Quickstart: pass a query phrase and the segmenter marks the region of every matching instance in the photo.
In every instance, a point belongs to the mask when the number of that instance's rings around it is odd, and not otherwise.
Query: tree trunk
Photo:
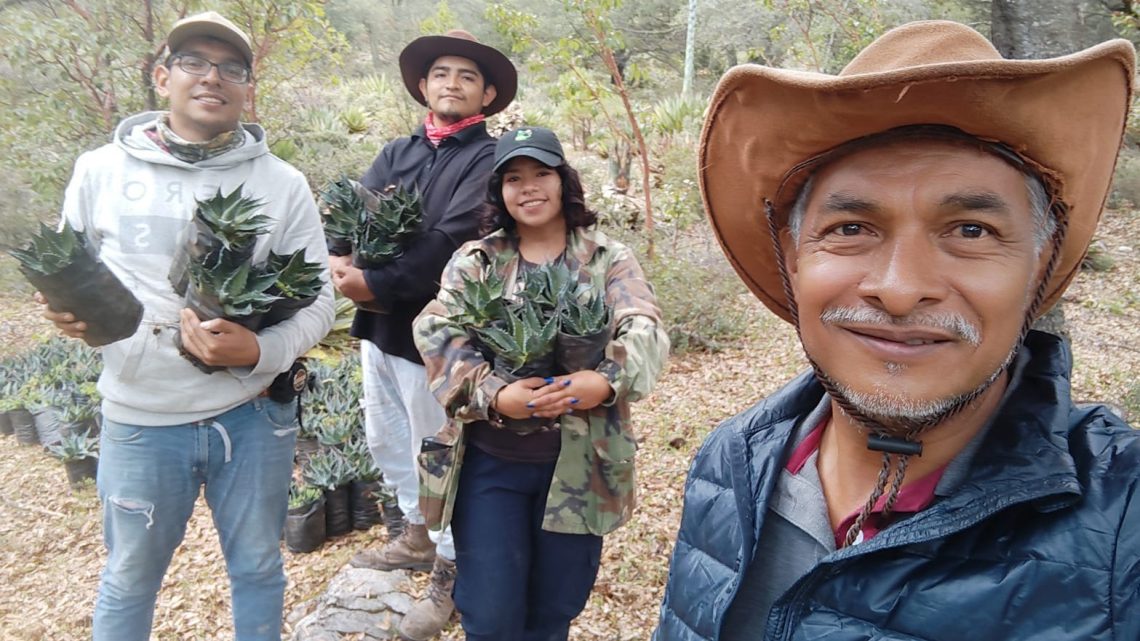
[[[993,44],[1005,58],[1034,59],[1053,57],[1071,53],[1117,36],[1111,21],[1111,14],[1102,0],[993,0],[991,7],[991,31]]]
[[[1075,52],[1116,36],[1109,12],[1102,1],[1094,0],[991,0],[991,31],[993,44],[1005,58],[1035,59],[1054,57]],[[1037,320],[1033,327],[1059,336],[1068,341],[1069,335],[1061,302],[1058,302],[1049,312]]]

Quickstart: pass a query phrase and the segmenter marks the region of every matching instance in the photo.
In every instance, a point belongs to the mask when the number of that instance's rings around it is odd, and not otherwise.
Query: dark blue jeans
[[[544,507],[555,463],[538,464],[506,461],[469,445],[465,452],[452,522],[458,573],[453,596],[468,641],[567,641],[570,623],[583,609],[597,575],[602,547],[602,536],[555,533],[541,530]]]

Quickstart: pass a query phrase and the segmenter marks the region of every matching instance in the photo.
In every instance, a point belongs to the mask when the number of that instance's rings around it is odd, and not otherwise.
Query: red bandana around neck
[[[434,114],[429,111],[425,118],[424,123],[426,135],[428,139],[434,146],[438,146],[443,139],[454,135],[468,127],[485,121],[485,115],[481,113],[474,115],[449,125],[440,126],[436,126],[434,122]]]

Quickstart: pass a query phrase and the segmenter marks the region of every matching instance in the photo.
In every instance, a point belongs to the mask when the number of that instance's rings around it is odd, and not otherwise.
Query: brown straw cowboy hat
[[[479,43],[473,35],[463,30],[455,29],[440,35],[420,37],[408,44],[399,55],[399,64],[403,81],[411,96],[419,103],[426,106],[426,100],[419,88],[419,81],[424,78],[429,67],[439,57],[449,55],[463,57],[476,62],[485,76],[487,84],[494,85],[497,94],[494,100],[483,110],[483,114],[489,116],[501,111],[511,103],[517,93],[517,73],[515,67],[505,55],[492,47]]]
[[[1040,174],[1068,217],[1068,228],[1040,313],[1054,304],[1077,271],[1099,219],[1109,188],[1130,102],[1135,63],[1134,47],[1127,40],[1115,40],[1066,56],[1043,60],[1006,60],[976,31],[952,21],[914,22],[889,31],[870,44],[836,76],[753,65],[735,66],[720,81],[708,107],[699,150],[699,181],[706,212],[729,261],[754,294],[784,321],[793,318],[784,292],[766,214],[766,202],[770,202],[782,228],[812,160],[849,141],[910,125],[951,126],[982,140],[1003,143]]]

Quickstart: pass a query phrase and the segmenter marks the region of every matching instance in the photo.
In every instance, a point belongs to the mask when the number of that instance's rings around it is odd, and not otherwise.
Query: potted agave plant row
[[[287,256],[271,252],[264,264],[253,264],[252,258],[258,237],[267,232],[270,218],[257,212],[263,205],[262,201],[242,196],[242,184],[224,196],[220,190],[210,199],[198,201],[187,241],[172,265],[170,280],[177,293],[186,297],[186,304],[202,321],[221,318],[240,324],[255,331],[288,319],[316,299],[323,285],[321,278],[322,267],[317,263],[306,261],[303,248]],[[204,364],[184,350],[179,336],[176,340],[183,355],[202,371],[210,373],[224,368]]]
[[[324,449],[312,457],[302,470],[300,482],[295,481],[290,493],[290,502],[285,531],[286,545],[293,552],[310,552],[320,547],[327,538],[343,535],[355,529],[366,530],[383,521],[379,505],[386,499],[379,473],[362,438],[352,440],[344,449],[330,448]]]
[[[54,230],[41,223],[39,231],[25,248],[8,250],[18,262],[20,271],[45,298],[50,308],[58,312],[69,312],[87,324],[83,339],[91,346],[100,346],[132,336],[142,320],[143,305],[95,255],[84,234],[74,230],[66,220],[59,230]]]
[[[94,479],[97,460],[98,409],[100,398],[95,386],[101,366],[94,351],[74,341],[54,339],[40,344],[34,349],[24,354],[3,360],[0,365],[6,376],[0,388],[0,434],[13,434],[18,445],[40,445],[63,462],[71,488],[81,487],[87,479]]]
[[[333,256],[352,255],[354,266],[362,269],[378,267],[390,262],[403,253],[404,249],[417,232],[423,218],[421,198],[417,190],[410,191],[399,185],[392,185],[377,194],[355,181],[343,176],[328,184],[320,194],[323,205],[323,217],[328,248]],[[386,312],[375,301],[358,304],[367,311]]]
[[[497,266],[489,265],[476,277],[462,275],[462,287],[448,291],[460,308],[449,320],[465,329],[471,341],[492,364],[494,372],[508,382],[532,376],[550,376],[594,368],[600,363],[612,335],[610,324],[611,313],[602,292],[589,283],[580,283],[571,269],[561,260],[536,267],[524,274],[523,286],[511,299],[507,296],[505,283]],[[508,419],[507,426],[519,431],[528,431],[544,426],[548,421],[540,419]]]

